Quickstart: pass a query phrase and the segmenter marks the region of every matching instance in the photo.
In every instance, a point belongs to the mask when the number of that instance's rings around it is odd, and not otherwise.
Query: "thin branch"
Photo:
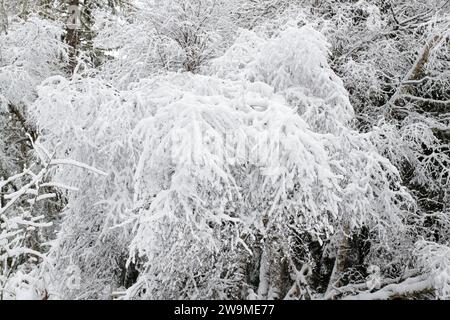
[[[450,100],[438,100],[426,98],[419,97],[407,94],[403,94],[398,97],[400,98],[404,98],[416,101],[427,103],[438,104],[446,106],[450,106]]]

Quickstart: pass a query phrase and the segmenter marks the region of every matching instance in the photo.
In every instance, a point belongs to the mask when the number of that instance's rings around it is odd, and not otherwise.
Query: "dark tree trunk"
[[[68,14],[67,25],[66,24],[67,35],[66,42],[69,46],[69,59],[68,70],[71,75],[74,71],[77,65],[77,57],[79,48],[80,40],[80,29],[81,25],[80,18],[80,5],[79,0],[69,0]]]

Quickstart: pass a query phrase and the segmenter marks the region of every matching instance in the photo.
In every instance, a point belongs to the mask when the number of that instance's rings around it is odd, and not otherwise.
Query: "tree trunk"
[[[394,105],[396,101],[400,98],[402,94],[407,94],[411,86],[407,85],[408,81],[412,81],[419,80],[423,74],[425,66],[429,59],[431,52],[436,45],[442,40],[443,34],[439,34],[432,37],[430,41],[426,43],[410,70],[405,76],[403,80],[387,104],[390,106]],[[448,27],[450,30],[450,25]]]
[[[348,224],[346,223],[343,228],[343,231],[340,236],[339,244],[337,253],[334,265],[332,272],[325,295],[326,298],[333,298],[335,292],[335,288],[342,286],[341,280],[343,272],[344,273],[347,266],[348,254],[350,249],[349,246],[349,233],[350,229]]]
[[[0,33],[5,32],[3,33],[7,33],[8,23],[8,18],[6,10],[4,4],[4,0],[0,0]]]
[[[26,20],[28,15],[28,10],[29,0],[23,0],[22,3],[22,7],[21,11],[20,16],[22,19]]]
[[[66,42],[69,46],[69,59],[68,70],[70,74],[73,74],[75,69],[77,65],[77,58],[80,40],[80,29],[81,25],[80,16],[80,5],[79,0],[69,0],[68,15],[67,23],[66,27],[67,35]]]

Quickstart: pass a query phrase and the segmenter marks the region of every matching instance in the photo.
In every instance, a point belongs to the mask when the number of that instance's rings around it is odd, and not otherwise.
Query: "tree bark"
[[[427,293],[431,294],[435,291],[433,285],[432,279],[422,276],[415,277],[409,278],[400,283],[396,284],[391,284],[384,287],[374,292],[363,292],[353,296],[351,294],[343,299],[345,300],[383,300],[398,299],[402,299]]]
[[[73,74],[77,65],[77,57],[79,48],[80,40],[80,34],[79,30],[80,26],[80,13],[79,15],[80,5],[79,0],[69,0],[68,15],[67,23],[66,28],[67,35],[66,42],[69,46],[69,59],[68,70],[70,74]]]
[[[28,15],[28,10],[29,0],[23,0],[22,3],[22,7],[21,11],[20,16],[22,19],[26,20]]]
[[[325,295],[324,297],[333,298],[335,292],[335,288],[340,287],[342,284],[341,279],[344,272],[347,266],[348,255],[349,249],[350,251],[349,244],[349,233],[350,229],[348,224],[345,223],[340,237],[338,249],[334,265],[332,272]]]
[[[7,33],[8,23],[8,18],[6,10],[4,4],[4,0],[0,0],[0,33],[5,32],[3,33]]]

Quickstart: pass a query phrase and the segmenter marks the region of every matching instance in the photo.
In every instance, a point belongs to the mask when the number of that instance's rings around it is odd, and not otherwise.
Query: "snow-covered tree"
[[[86,195],[68,199],[68,215],[51,252],[58,271],[57,283],[65,283],[67,267],[74,263],[82,271],[79,290],[58,289],[62,297],[102,297],[97,290],[99,283],[110,284],[112,290],[125,284],[119,275],[131,267],[140,274],[124,296],[131,298],[245,298],[255,295],[260,298],[298,298],[306,285],[299,270],[317,269],[318,263],[304,247],[305,238],[317,243],[332,256],[338,256],[331,280],[340,283],[347,258],[342,255],[350,234],[366,228],[373,239],[373,256],[378,256],[386,246],[395,244],[401,234],[406,235],[406,220],[412,207],[412,199],[400,183],[398,172],[387,159],[378,154],[368,135],[352,130],[353,111],[342,83],[327,64],[328,49],[324,37],[310,27],[288,26],[270,39],[245,31],[226,54],[212,63],[211,71],[206,75],[170,74],[139,82],[125,91],[118,91],[99,80],[51,78],[41,86],[31,113],[47,144],[61,142],[65,147],[59,151],[79,161],[110,170],[106,180],[91,180],[63,171],[56,175],[66,183],[88,191]],[[126,247],[119,248],[119,243],[130,243],[129,253]],[[310,297],[321,292],[314,288],[309,291]]]
[[[103,69],[104,77],[124,85],[163,71],[178,71],[182,70],[196,72],[212,58],[221,54],[231,43],[236,28],[231,18],[235,1],[213,0],[172,0],[168,1],[152,0],[134,2],[136,8],[129,13],[117,17],[105,16],[96,23],[100,33],[96,40],[97,47],[103,50],[115,59],[107,61]]]

